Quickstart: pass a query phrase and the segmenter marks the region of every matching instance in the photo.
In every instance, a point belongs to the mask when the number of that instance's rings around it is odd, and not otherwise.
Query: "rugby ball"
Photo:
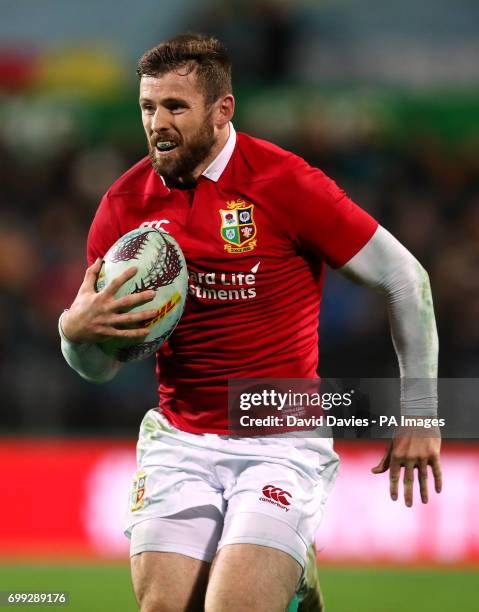
[[[140,340],[136,338],[113,338],[98,345],[105,353],[122,362],[139,361],[155,353],[158,349],[172,333],[180,320],[185,304],[188,282],[188,274],[184,256],[177,242],[171,235],[153,228],[138,228],[122,236],[106,253],[96,282],[96,292],[100,291],[125,270],[134,266],[138,268],[137,273],[119,288],[114,297],[118,297],[153,289],[157,294],[153,300],[144,304],[131,308],[130,312],[154,309],[158,310],[157,316],[148,322],[149,334]]]

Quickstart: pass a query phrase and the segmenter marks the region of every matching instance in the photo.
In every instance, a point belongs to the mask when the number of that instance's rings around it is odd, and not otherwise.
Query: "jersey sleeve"
[[[289,175],[287,185],[287,193],[289,204],[288,224],[299,249],[324,258],[333,268],[339,268],[349,261],[370,239],[378,227],[378,223],[374,218],[352,201],[336,183],[322,172],[302,160]]]
[[[108,249],[113,245],[120,236],[118,225],[113,210],[113,202],[108,192],[103,197],[96,213],[89,231],[87,242],[87,257],[88,265],[91,266],[98,257],[103,258]]]

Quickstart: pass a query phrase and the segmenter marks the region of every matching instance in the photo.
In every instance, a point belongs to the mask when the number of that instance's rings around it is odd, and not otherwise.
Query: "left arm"
[[[399,363],[401,379],[401,414],[413,417],[434,417],[437,413],[437,377],[438,339],[428,274],[410,252],[385,229],[379,226],[369,242],[339,270],[346,276],[356,282],[385,294],[387,300],[392,339]],[[373,469],[373,473],[382,473],[389,469],[391,499],[396,500],[398,496],[398,486],[401,468],[404,467],[404,492],[406,505],[411,507],[413,498],[414,469],[418,469],[421,498],[424,504],[428,502],[427,475],[427,465],[431,466],[434,477],[436,493],[441,491],[441,474],[439,462],[440,440],[439,430],[429,430],[429,437],[425,437],[423,431],[398,434],[391,442],[381,462]]]
[[[401,406],[403,414],[412,416],[435,415],[437,408],[437,392],[436,387],[438,342],[428,275],[417,260],[388,232],[367,213],[359,207],[324,173],[293,156],[288,162],[288,171],[281,173],[278,185],[285,205],[277,208],[278,220],[282,221],[284,230],[301,251],[321,258],[353,280],[384,293],[387,298],[392,337],[399,361],[401,377]],[[382,461],[373,471],[378,473],[390,470],[391,497],[396,500],[401,466],[405,466],[405,502],[411,506],[414,469],[418,468],[422,502],[427,502],[427,466],[431,464],[437,492],[441,487],[439,460],[440,440],[438,431],[425,430],[406,435],[402,432],[394,438]]]

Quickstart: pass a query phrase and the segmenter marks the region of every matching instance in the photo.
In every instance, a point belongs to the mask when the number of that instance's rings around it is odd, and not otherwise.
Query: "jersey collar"
[[[218,181],[226,167],[233,153],[236,142],[236,133],[232,123],[229,121],[229,136],[225,145],[218,155],[203,172],[201,175],[215,182]]]

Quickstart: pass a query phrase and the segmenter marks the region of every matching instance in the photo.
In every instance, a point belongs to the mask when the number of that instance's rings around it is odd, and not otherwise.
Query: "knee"
[[[135,594],[140,612],[186,612],[188,608],[181,599],[180,597],[175,598],[167,591],[159,587],[154,583],[145,584],[144,581],[142,584],[137,586]]]
[[[226,597],[222,597],[217,595],[213,597],[207,597],[205,603],[204,612],[225,612],[226,609],[230,612],[243,612],[246,610],[249,612],[264,612],[266,609],[269,612],[279,612],[288,609],[288,603],[281,604],[277,598],[263,599],[252,596],[244,592],[240,594],[230,594]]]
[[[137,592],[137,598],[139,606],[139,612],[203,612],[204,608],[204,597],[197,596],[196,594],[191,595],[165,590],[160,590],[151,588],[139,594]]]
[[[246,583],[240,584],[236,584],[226,581],[219,589],[217,584],[207,590],[205,601],[204,612],[234,612],[264,612],[266,609],[269,612],[278,612],[287,609],[288,596],[283,598],[280,593],[281,589],[280,586],[271,593],[266,593],[256,585]]]
[[[162,597],[158,595],[154,595],[144,594],[139,599],[139,608],[140,612],[179,612],[176,610],[174,611],[170,606],[168,602]]]
[[[185,607],[177,602],[172,601],[166,597],[159,594],[146,594],[139,599],[139,608],[140,612],[187,612],[188,608]]]

